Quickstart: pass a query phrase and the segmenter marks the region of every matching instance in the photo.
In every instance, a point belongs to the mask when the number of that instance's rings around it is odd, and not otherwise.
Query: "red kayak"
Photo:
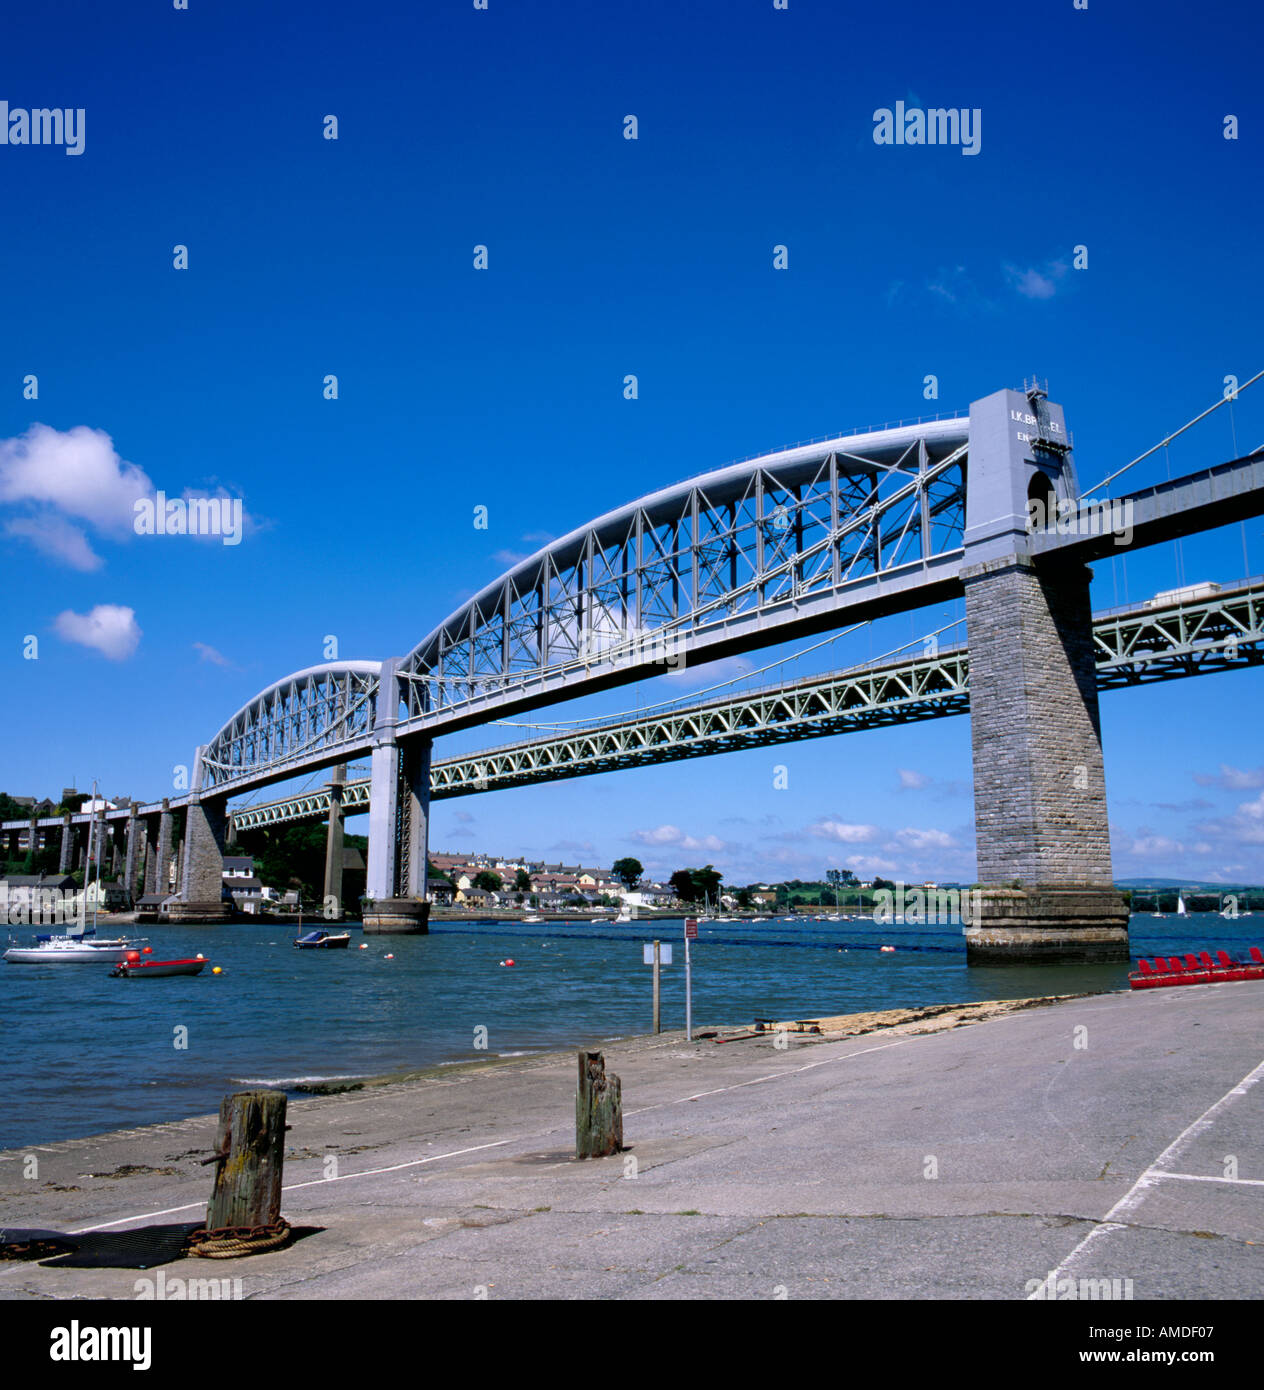
[[[135,978],[146,977],[161,977],[181,975],[199,975],[208,963],[204,956],[191,959],[165,961],[130,959],[137,953],[129,953],[129,958],[118,964],[111,972],[111,977]]]
[[[1206,950],[1196,956],[1192,953],[1186,954],[1183,961],[1178,957],[1155,957],[1153,965],[1145,959],[1139,960],[1139,969],[1128,977],[1131,988],[1140,989],[1233,981],[1264,979],[1264,956],[1259,947],[1250,947],[1250,962],[1236,961],[1223,950],[1217,951],[1215,961]]]

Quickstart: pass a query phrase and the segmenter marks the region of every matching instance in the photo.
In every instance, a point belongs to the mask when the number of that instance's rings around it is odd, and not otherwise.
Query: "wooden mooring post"
[[[281,1091],[255,1090],[226,1095],[221,1104],[214,1159],[216,1163],[214,1186],[207,1212],[207,1230],[212,1231],[227,1228],[257,1228],[270,1226],[279,1221],[285,1136],[286,1095]]]
[[[623,1146],[621,1096],[621,1082],[617,1075],[606,1073],[603,1053],[580,1050],[578,1054],[578,1087],[576,1097],[576,1157],[580,1159],[606,1156],[619,1152]]]

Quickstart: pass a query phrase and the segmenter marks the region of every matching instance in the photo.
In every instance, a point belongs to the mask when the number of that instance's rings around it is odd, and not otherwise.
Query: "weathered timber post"
[[[621,1083],[618,1075],[606,1074],[603,1053],[580,1051],[578,1055],[578,1086],[576,1098],[576,1158],[604,1157],[620,1151],[623,1147],[621,1096]]]
[[[228,1227],[260,1228],[273,1225],[280,1217],[286,1106],[286,1095],[280,1091],[256,1090],[233,1093],[222,1100],[216,1143],[216,1167],[214,1187],[207,1211],[207,1229],[211,1231]]]

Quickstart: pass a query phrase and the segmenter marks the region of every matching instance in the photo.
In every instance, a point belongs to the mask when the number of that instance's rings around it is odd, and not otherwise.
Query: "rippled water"
[[[0,1035],[10,1076],[0,1103],[0,1149],[214,1111],[224,1093],[248,1082],[289,1088],[304,1080],[373,1075],[460,1060],[565,1047],[650,1031],[651,969],[642,964],[642,942],[656,936],[675,945],[675,964],[663,970],[663,1027],[684,1027],[684,977],[680,922],[647,925],[494,926],[436,923],[428,937],[366,937],[355,930],[347,951],[296,951],[291,930],[270,922],[203,928],[149,928],[156,958],[205,954],[224,973],[154,980],[111,979],[105,965],[0,966]],[[871,921],[704,924],[694,948],[694,1024],[745,1024],[756,1018],[807,1018],[868,1009],[1124,987],[1125,967],[966,968],[960,928],[877,927]],[[1133,918],[1133,955],[1264,945],[1264,916],[1229,922],[1207,913],[1184,919]],[[187,1049],[173,1046],[177,1028],[188,1028]],[[487,1029],[487,1050],[474,1047],[478,1028]]]

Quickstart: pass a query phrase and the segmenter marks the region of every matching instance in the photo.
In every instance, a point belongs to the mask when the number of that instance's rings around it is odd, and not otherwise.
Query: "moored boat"
[[[164,961],[142,960],[136,952],[129,952],[128,957],[115,966],[110,977],[135,978],[199,975],[208,963],[204,956],[188,959]]]
[[[321,930],[313,930],[294,940],[293,944],[296,948],[305,949],[332,949],[348,947],[350,942],[350,933],[331,933]]]
[[[124,960],[128,952],[133,951],[144,939],[117,938],[99,941],[82,935],[65,935],[39,934],[33,947],[12,946],[3,953],[7,962],[17,964],[118,963]]]
[[[1153,964],[1144,958],[1138,961],[1138,971],[1128,974],[1131,989],[1140,989],[1249,980],[1264,980],[1264,956],[1259,947],[1250,947],[1250,960],[1245,962],[1234,959],[1224,950],[1218,950],[1214,960],[1208,951],[1186,954],[1183,961],[1178,957],[1155,957]]]

